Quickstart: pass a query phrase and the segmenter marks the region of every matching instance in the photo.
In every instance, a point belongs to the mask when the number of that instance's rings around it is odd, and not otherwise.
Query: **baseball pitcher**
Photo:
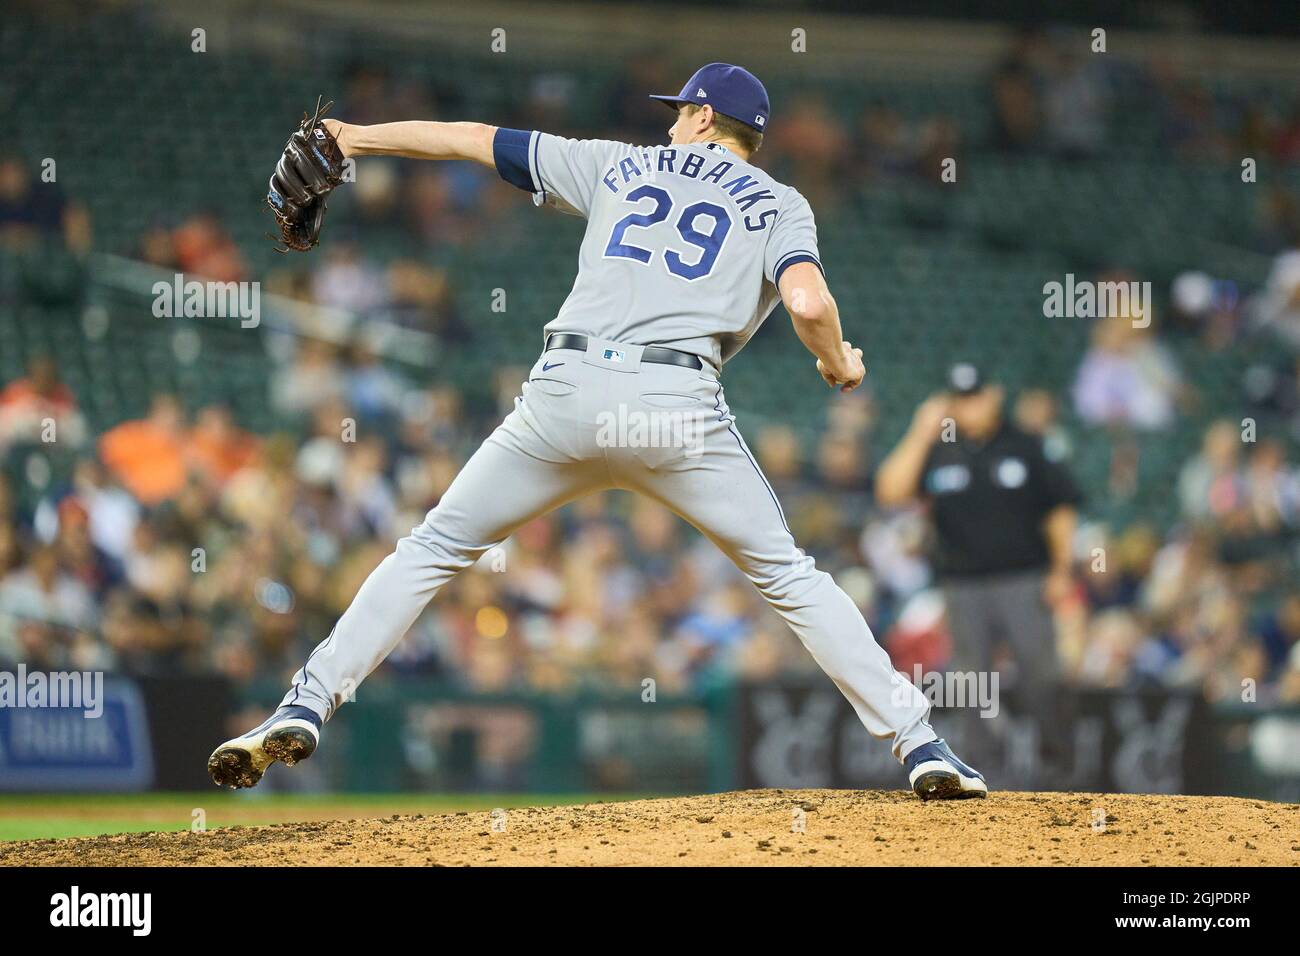
[[[558,315],[545,326],[542,350],[511,412],[473,455],[433,510],[370,575],[330,634],[312,652],[276,712],[259,727],[216,748],[207,765],[215,784],[237,788],[254,786],[273,760],[291,765],[315,752],[322,726],[398,643],[439,589],[523,524],[587,493],[611,488],[630,489],[662,503],[700,530],[740,568],[839,687],[871,735],[887,739],[922,799],[986,796],[983,776],[960,761],[929,726],[927,698],[894,669],[855,604],[795,543],[775,494],[736,427],[720,378],[722,366],[739,352],[781,300],[826,385],[848,392],[864,378],[862,351],[843,339],[837,307],[823,277],[813,213],[802,195],[750,164],[769,122],[769,99],[759,79],[740,67],[714,62],[700,69],[677,95],[655,96],[677,113],[667,146],[638,146],[467,123],[407,122],[358,127],[322,117],[320,107],[295,133],[277,167],[268,198],[288,248],[308,250],[318,242],[327,197],[349,156],[390,155],[429,160],[470,160],[495,168],[504,180],[532,194],[535,202],[587,218],[576,280]],[[640,421],[673,441],[630,441],[609,423]]]

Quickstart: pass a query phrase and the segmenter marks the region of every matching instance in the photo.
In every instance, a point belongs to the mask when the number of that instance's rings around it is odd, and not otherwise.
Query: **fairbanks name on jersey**
[[[587,228],[580,248],[578,273],[571,292],[544,332],[576,332],[638,345],[663,345],[692,353],[719,367],[745,345],[781,299],[777,287],[782,272],[799,261],[820,265],[814,217],[805,198],[717,143],[646,147],[604,140],[575,140],[544,133],[501,128],[496,135],[493,156],[502,179],[537,196],[540,202],[587,218]]]

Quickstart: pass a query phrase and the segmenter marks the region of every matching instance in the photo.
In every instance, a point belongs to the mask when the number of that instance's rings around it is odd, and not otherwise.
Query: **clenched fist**
[[[866,372],[862,357],[863,353],[862,349],[853,347],[850,342],[844,340],[841,344],[841,360],[831,369],[819,358],[816,364],[818,372],[831,388],[839,387],[840,392],[848,393],[861,384]]]

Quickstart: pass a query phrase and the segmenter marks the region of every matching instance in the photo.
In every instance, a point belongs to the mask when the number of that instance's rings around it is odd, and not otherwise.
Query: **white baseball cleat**
[[[942,738],[913,749],[904,760],[909,774],[909,782],[913,790],[923,800],[944,799],[981,798],[988,796],[988,787],[982,775],[956,757]]]
[[[233,789],[253,787],[260,781],[266,768],[277,760],[290,766],[311,756],[319,741],[321,720],[313,711],[301,706],[280,707],[272,716],[252,731],[224,743],[213,752],[208,761],[208,773],[216,785]]]

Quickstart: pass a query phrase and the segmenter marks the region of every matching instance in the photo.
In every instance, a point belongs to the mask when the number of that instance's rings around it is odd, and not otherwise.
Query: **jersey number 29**
[[[669,248],[664,251],[664,264],[669,272],[686,280],[694,280],[710,274],[733,222],[725,207],[701,200],[683,209],[675,224],[677,232],[685,242],[702,250],[694,263],[687,263],[678,251]],[[674,199],[664,188],[646,184],[632,191],[626,197],[625,202],[640,203],[648,198],[654,205],[648,212],[630,213],[614,224],[604,253],[605,257],[628,258],[649,265],[654,254],[652,250],[625,242],[625,233],[632,228],[653,226],[668,219],[674,206]],[[700,217],[706,217],[713,223],[707,233],[695,228]]]

